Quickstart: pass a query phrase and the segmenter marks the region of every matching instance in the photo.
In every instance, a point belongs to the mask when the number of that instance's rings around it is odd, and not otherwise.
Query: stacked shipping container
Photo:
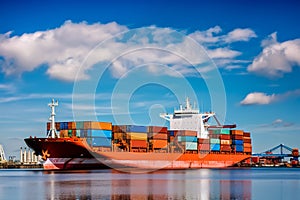
[[[244,132],[243,135],[243,142],[244,152],[247,153],[251,154],[252,152],[252,147],[250,133],[248,132]]]
[[[107,150],[111,149],[112,145],[112,124],[107,122],[84,121],[83,121],[79,122],[56,122],[55,126],[61,138],[68,137],[82,137],[87,138],[87,143],[93,147],[100,147],[103,149],[107,149]],[[47,123],[47,133],[50,129],[50,123]]]
[[[242,152],[244,151],[243,140],[243,133],[245,133],[241,130],[231,130],[232,147],[233,151],[236,152]]]
[[[241,153],[246,153],[251,154],[252,149],[250,133],[241,130],[219,129],[209,129],[209,139],[197,138],[197,131],[181,130],[167,130],[167,127],[151,126],[119,125],[112,126],[112,123],[103,122],[84,121],[80,122],[57,122],[55,125],[57,130],[60,134],[60,137],[78,137],[87,138],[87,143],[93,147],[101,147],[108,150],[112,150],[112,143],[126,151],[135,151],[142,152],[162,150],[166,152],[172,151],[189,152],[196,151],[204,153],[211,152],[220,153],[228,153],[232,152]],[[47,123],[47,133],[50,128],[50,123]]]

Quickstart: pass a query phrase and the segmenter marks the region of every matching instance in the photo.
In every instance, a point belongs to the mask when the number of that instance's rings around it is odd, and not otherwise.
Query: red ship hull
[[[251,156],[243,153],[202,153],[174,153],[140,152],[120,152],[118,151],[104,152],[93,149],[89,146],[84,138],[29,138],[24,140],[29,147],[33,149],[38,155],[41,155],[46,162],[44,164],[44,169],[89,169],[112,168],[126,171],[130,171],[138,169],[143,170],[172,169],[206,168],[222,168],[232,166],[237,163],[250,157]]]

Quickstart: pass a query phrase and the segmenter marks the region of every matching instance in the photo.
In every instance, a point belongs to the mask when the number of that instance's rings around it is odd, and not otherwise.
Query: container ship
[[[51,109],[51,115],[47,124],[47,133],[46,137],[30,137],[25,139],[26,144],[35,151],[35,155],[41,155],[44,161],[44,169],[98,169],[102,168],[146,170],[167,169],[210,168],[220,168],[232,166],[251,157],[252,149],[250,133],[242,130],[237,130],[235,125],[221,125],[214,112],[208,112],[202,113],[191,105],[187,97],[185,106],[180,105],[179,109],[175,109],[173,114],[164,113],[159,115],[170,123],[169,128],[158,126],[114,125],[109,122],[87,121],[55,122],[55,108],[59,103],[53,101],[48,105]],[[210,124],[212,120],[216,122],[214,126]]]

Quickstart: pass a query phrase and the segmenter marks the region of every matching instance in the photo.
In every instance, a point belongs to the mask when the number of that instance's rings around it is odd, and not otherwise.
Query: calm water
[[[225,169],[221,170],[213,169],[185,170],[169,170],[138,174],[126,174],[111,170],[71,171],[47,172],[40,170],[0,170],[0,199],[96,199],[205,199],[300,199],[300,169],[292,169],[282,168],[278,169],[266,168],[260,168],[258,169]]]

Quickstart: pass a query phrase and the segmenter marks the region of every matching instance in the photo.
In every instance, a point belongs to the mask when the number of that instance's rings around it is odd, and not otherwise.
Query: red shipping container
[[[255,157],[251,157],[251,161],[255,163],[259,163],[259,157],[257,156]]]
[[[131,143],[131,147],[142,148],[147,148],[147,141],[141,140],[131,140],[130,143]]]
[[[243,139],[244,143],[250,143],[251,145],[251,139]]]
[[[210,139],[204,139],[198,138],[198,143],[201,144],[210,144]]]
[[[210,144],[208,143],[199,143],[198,146],[198,150],[203,151],[209,151],[210,149]]]
[[[153,133],[167,133],[168,132],[167,127],[153,126],[149,126],[148,128],[148,132]]]
[[[243,135],[245,137],[250,137],[250,132],[244,132]]]
[[[124,125],[113,125],[112,127],[112,131],[118,133],[125,133],[126,131],[126,126]]]
[[[243,140],[243,136],[241,135],[232,135],[231,138],[235,140]]]
[[[230,138],[231,140],[230,135],[226,134],[220,134],[220,137],[218,137],[222,140],[230,140]]]
[[[60,124],[61,123],[57,122],[55,124],[56,131],[57,129],[59,132],[60,128]],[[47,122],[47,131],[51,130],[50,129],[50,122]]]
[[[232,150],[231,145],[223,144],[221,144],[220,149],[221,152],[230,152]]]

